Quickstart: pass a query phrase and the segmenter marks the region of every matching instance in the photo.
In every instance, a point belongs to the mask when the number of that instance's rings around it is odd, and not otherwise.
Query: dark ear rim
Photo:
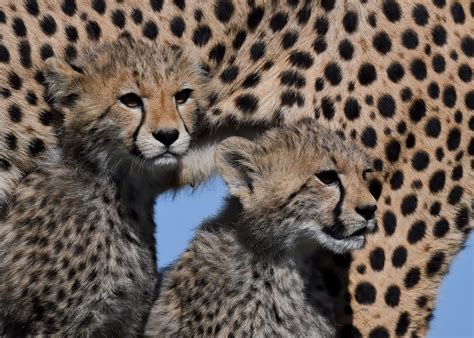
[[[78,95],[76,92],[77,81],[83,76],[84,70],[79,66],[75,64],[66,62],[65,60],[56,57],[48,58],[45,63],[46,65],[44,71],[45,82],[48,87],[48,94],[49,98],[56,107],[71,106],[76,100]]]
[[[230,137],[224,141],[217,147],[215,155],[215,161],[217,170],[224,180],[229,188],[241,186],[252,192],[254,191],[254,186],[253,184],[256,173],[255,168],[251,165],[252,159],[251,159],[256,149],[257,145],[253,142],[247,139],[239,137]]]
[[[245,163],[246,158],[242,156],[242,154],[238,152],[232,152],[232,151],[222,155],[226,158],[226,162],[231,166],[238,171],[243,180],[250,191],[253,192],[254,189],[253,184],[253,180],[250,174],[254,173],[253,169]]]

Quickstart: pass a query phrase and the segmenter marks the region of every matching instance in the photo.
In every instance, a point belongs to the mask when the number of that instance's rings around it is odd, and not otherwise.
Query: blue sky
[[[158,199],[156,209],[156,222],[158,226],[158,241],[159,264],[162,268],[175,260],[186,247],[188,242],[193,236],[195,227],[199,225],[203,219],[211,216],[217,213],[227,192],[225,186],[220,178],[215,178],[192,194],[190,188],[180,192],[177,196],[163,195]],[[457,256],[448,274],[443,283],[428,338],[474,338],[474,237],[471,236],[464,251]]]

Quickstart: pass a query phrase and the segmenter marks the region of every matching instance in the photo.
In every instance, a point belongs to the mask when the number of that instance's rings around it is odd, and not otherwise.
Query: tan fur
[[[317,124],[304,121],[291,128],[278,128],[268,132],[255,142],[235,137],[228,139],[218,146],[216,153],[216,167],[228,186],[230,195],[220,213],[202,224],[187,250],[175,263],[166,270],[159,294],[147,324],[146,335],[160,337],[197,336],[201,335],[224,337],[229,335],[247,337],[280,336],[335,337],[334,309],[320,273],[312,271],[313,261],[307,259],[308,253],[323,248],[333,252],[349,252],[362,246],[368,233],[373,230],[374,212],[368,215],[361,212],[361,208],[374,208],[375,200],[368,191],[365,171],[371,167],[368,158],[351,142],[345,141]]]
[[[1,7],[6,19],[0,23],[1,43],[8,51],[8,61],[0,61],[0,125],[0,189],[2,196],[8,196],[20,177],[37,163],[43,147],[49,148],[56,143],[51,120],[56,116],[42,99],[44,87],[34,79],[44,63],[41,58],[41,48],[48,43],[57,56],[71,55],[95,44],[95,26],[100,26],[100,42],[114,39],[125,31],[136,37],[153,38],[153,23],[159,29],[155,40],[192,47],[207,64],[219,90],[212,110],[200,120],[211,126],[220,125],[230,131],[244,123],[274,125],[291,124],[303,115],[318,117],[322,124],[366,145],[367,151],[377,159],[376,173],[371,179],[371,188],[378,197],[380,230],[363,251],[344,259],[329,257],[323,268],[333,286],[332,294],[337,303],[337,321],[344,335],[407,334],[417,336],[426,334],[440,281],[473,225],[471,220],[473,188],[472,153],[472,81],[473,57],[469,53],[474,27],[471,1],[432,1],[387,0],[309,1],[309,21],[299,21],[303,0],[293,7],[286,1],[232,1],[234,12],[218,20],[215,1],[186,1],[183,10],[172,1],[165,2],[162,8],[150,6],[161,2],[144,0],[117,2],[107,0],[104,12],[89,1],[38,1],[38,13],[26,9],[24,1],[3,0]],[[185,182],[204,179],[213,169],[211,160],[202,161],[198,149],[182,162],[203,164],[197,176],[187,165],[184,169]],[[307,70],[290,65],[289,54],[295,50],[309,52],[314,62]],[[236,105],[236,99],[244,93],[256,95],[259,104],[254,112],[242,112]],[[368,63],[374,66],[377,79],[363,86],[358,79],[361,66]],[[279,31],[273,32],[268,25],[276,12],[288,13],[288,23]],[[240,72],[233,81],[224,83],[218,78],[231,63],[238,66]],[[407,241],[410,231],[420,220],[426,224],[421,239],[412,244]],[[250,52],[255,42],[265,42],[265,55],[255,63],[250,59]],[[294,93],[284,98],[295,98],[293,106],[281,105],[282,93],[291,89],[305,98],[300,107]],[[295,80],[291,86],[281,84],[284,71],[298,71],[305,81]],[[55,19],[56,31],[48,36],[39,24],[48,14]],[[426,169],[415,169],[412,163],[421,150],[430,156]],[[299,36],[294,45],[285,51],[281,43],[284,34],[292,32]],[[342,59],[340,47],[346,39],[354,48],[351,60]],[[183,19],[185,26],[180,38],[171,32],[171,21]],[[211,51],[220,44],[226,49],[221,63],[211,58]],[[375,299],[356,297],[369,283],[376,291]],[[407,250],[407,260],[400,266],[392,265],[392,256],[401,258],[399,246]],[[417,44],[411,37],[410,48],[403,46],[403,35],[409,30],[415,31]],[[241,88],[246,78],[254,73],[260,76],[254,87]],[[402,203],[414,202],[413,195],[417,202],[413,212],[405,215],[401,211]],[[444,183],[439,190],[430,191],[430,181],[444,177]],[[357,24],[353,32],[350,15],[344,28],[344,18],[351,11],[356,14]],[[68,40],[67,25],[77,29],[77,40]],[[331,63],[340,67],[341,80],[331,84],[329,77],[338,80]],[[120,16],[116,11],[122,11],[125,19],[123,28],[114,24]],[[401,291],[387,303],[385,296],[389,290]],[[234,49],[234,41],[246,34],[244,44]],[[391,94],[394,104],[394,115],[390,113],[391,103],[382,98]],[[387,71],[396,62],[404,69],[395,68],[390,78]],[[262,21],[255,20],[258,8],[263,9]],[[27,30],[25,35],[15,17],[22,20]],[[203,151],[212,159],[212,151],[203,145]],[[22,113],[21,121],[14,122],[18,113],[18,107]],[[427,75],[423,79],[423,67],[417,59],[424,62]],[[383,32],[390,38],[390,45],[383,41]],[[373,255],[382,260],[372,266]],[[413,75],[412,64],[417,72],[420,81]],[[22,80],[19,87],[13,72]],[[317,40],[319,52],[312,48]],[[407,278],[416,283],[404,284]],[[208,27],[212,35],[203,34]],[[443,43],[443,27],[447,33]],[[20,59],[20,46],[24,56]]]
[[[123,39],[101,46],[71,65],[57,58],[48,59],[45,75],[55,107],[65,113],[64,124],[60,133],[61,147],[50,151],[46,160],[15,187],[11,204],[0,221],[0,277],[3,281],[0,290],[0,333],[13,336],[23,335],[94,336],[136,336],[141,334],[154,296],[156,277],[156,267],[153,211],[156,194],[167,189],[171,171],[178,165],[178,159],[188,150],[190,134],[196,126],[192,115],[203,105],[203,76],[193,62],[178,49],[162,48],[152,44]],[[165,145],[155,138],[154,132],[175,127],[181,134],[173,143]],[[176,100],[174,95],[184,87],[194,90],[186,102]],[[137,107],[124,100],[132,91],[143,103]],[[171,153],[164,158],[161,150],[164,146]]]

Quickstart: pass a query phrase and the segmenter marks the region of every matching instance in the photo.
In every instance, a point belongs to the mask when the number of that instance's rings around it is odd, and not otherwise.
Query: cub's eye
[[[323,171],[315,174],[316,177],[325,184],[328,185],[334,184],[339,182],[338,174],[333,170],[326,170],[328,171]]]
[[[141,107],[143,104],[141,97],[134,93],[128,93],[124,95],[120,97],[119,96],[119,101],[123,104],[130,108],[134,108]]]
[[[186,103],[190,97],[193,90],[191,89],[183,89],[175,94],[175,101],[177,105],[182,105]]]
[[[367,181],[368,177],[373,171],[372,169],[367,169],[363,171],[362,175],[364,180]]]

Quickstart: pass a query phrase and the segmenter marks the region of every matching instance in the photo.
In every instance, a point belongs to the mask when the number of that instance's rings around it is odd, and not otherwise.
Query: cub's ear
[[[254,158],[257,149],[257,145],[253,142],[244,138],[238,137],[230,137],[224,141],[217,147],[215,155],[215,162],[218,171],[223,178],[227,185],[231,194],[238,197],[241,197],[245,194],[251,194],[253,191],[253,183],[257,173],[257,169],[254,164],[252,159]]]
[[[78,84],[83,75],[83,70],[77,66],[69,64],[63,60],[58,58],[53,57],[46,60],[46,67],[44,71],[45,80],[48,86],[48,92],[54,103],[57,107],[71,106],[77,98],[79,90],[78,89]]]

